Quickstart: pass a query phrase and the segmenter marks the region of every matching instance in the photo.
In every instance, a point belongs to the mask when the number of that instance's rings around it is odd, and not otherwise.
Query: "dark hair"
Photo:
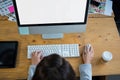
[[[50,55],[46,57],[44,57],[44,59],[37,65],[34,76],[33,76],[32,80],[76,80],[76,78],[74,70],[73,70],[71,65],[70,65],[68,61],[67,61],[63,58],[60,56],[56,54],[51,54],[53,55]]]

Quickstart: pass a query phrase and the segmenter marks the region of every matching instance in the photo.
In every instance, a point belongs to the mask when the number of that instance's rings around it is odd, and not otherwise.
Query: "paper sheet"
[[[109,16],[111,16],[113,11],[112,10],[112,1],[110,0],[92,0],[98,2],[99,4],[99,6],[96,6],[92,4],[90,4],[89,9],[89,14],[101,14]]]
[[[14,9],[13,3],[12,0],[0,0],[0,15],[3,16],[7,16],[8,18],[8,20],[13,21],[17,21],[14,19],[16,19],[14,15],[15,14]],[[13,19],[15,20],[12,20]]]

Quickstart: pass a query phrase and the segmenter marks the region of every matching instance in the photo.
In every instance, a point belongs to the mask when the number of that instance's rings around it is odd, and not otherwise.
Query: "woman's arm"
[[[79,69],[80,73],[80,80],[92,80],[92,69],[91,64],[84,64],[80,65]]]
[[[85,47],[84,51],[82,55],[83,63],[85,64],[80,65],[79,69],[80,73],[80,80],[92,80],[92,67],[91,62],[94,56],[94,51],[92,46],[90,45],[92,44],[87,44]]]
[[[31,61],[32,65],[29,67],[28,76],[28,80],[32,80],[32,78],[34,74],[36,67],[41,61],[43,59],[42,52],[40,51],[36,51],[32,53],[32,56]]]
[[[30,65],[28,73],[28,80],[32,80],[32,78],[34,74],[36,67],[36,65]]]

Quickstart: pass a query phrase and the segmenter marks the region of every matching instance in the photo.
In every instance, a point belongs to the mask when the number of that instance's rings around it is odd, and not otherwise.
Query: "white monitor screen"
[[[86,16],[87,12],[88,2],[90,0],[13,0],[15,5],[15,8],[17,15],[18,18],[17,18],[19,22],[19,25],[26,25],[43,24],[54,24],[59,23],[57,24],[62,23],[85,23]]]

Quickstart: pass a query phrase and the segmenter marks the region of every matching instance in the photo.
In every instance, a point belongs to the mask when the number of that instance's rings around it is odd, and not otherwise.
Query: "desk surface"
[[[87,29],[85,33],[67,34],[65,34],[63,39],[53,40],[42,40],[40,35],[19,35],[16,23],[8,21],[0,21],[0,41],[5,40],[3,41],[15,40],[19,41],[19,46],[17,59],[16,68],[10,69],[0,69],[0,79],[4,79],[5,80],[5,78],[10,80],[10,78],[13,80],[13,78],[16,79],[23,79],[27,78],[28,69],[30,64],[30,60],[27,59],[27,45],[34,44],[57,44],[72,43],[76,43],[80,44],[80,51],[82,54],[83,47],[86,43],[90,43],[93,45],[95,52],[95,56],[92,62],[93,68],[93,76],[98,75],[107,75],[116,74],[120,74],[120,38],[113,18],[88,18]],[[78,68],[81,63],[82,65],[82,62],[81,57],[79,58],[66,58],[71,64],[73,67],[75,71],[77,76],[79,76],[79,73]],[[102,52],[106,50],[109,51],[113,53],[113,60],[105,64],[100,62],[101,58]]]

